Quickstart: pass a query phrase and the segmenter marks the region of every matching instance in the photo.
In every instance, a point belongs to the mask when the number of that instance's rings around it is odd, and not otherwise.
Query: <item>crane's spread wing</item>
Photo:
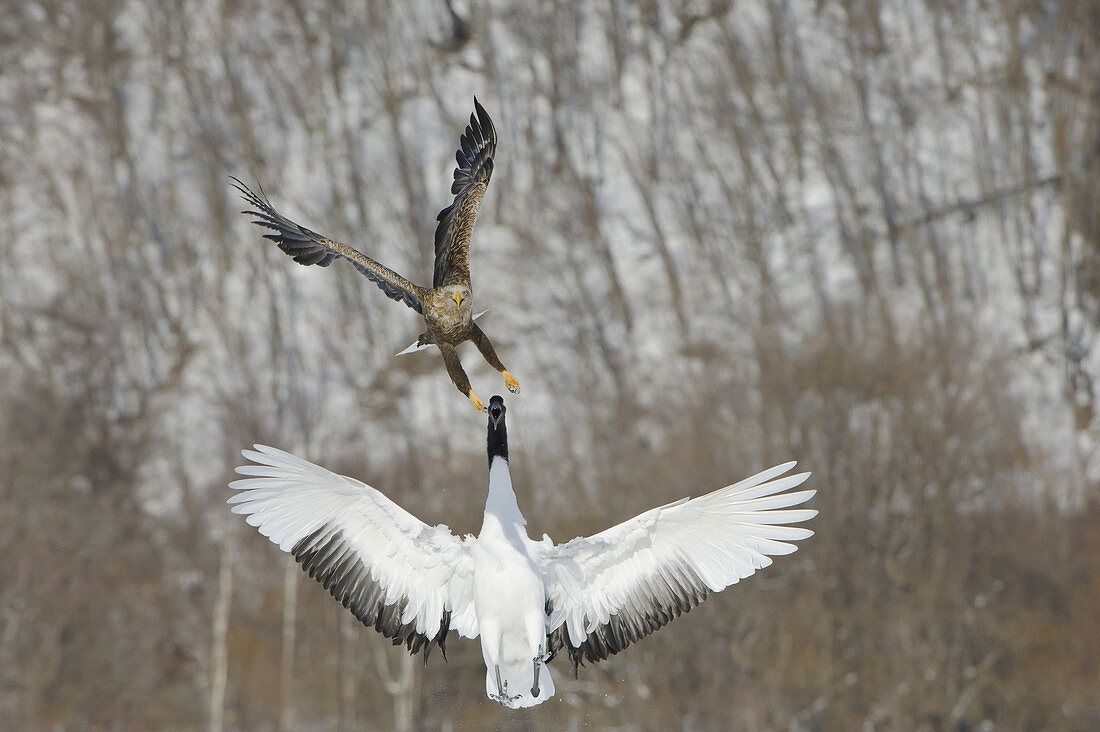
[[[474,97],[476,115],[471,113],[470,122],[460,140],[460,147],[456,153],[457,167],[454,171],[454,181],[450,190],[455,197],[451,205],[439,212],[434,241],[435,255],[433,288],[451,284],[470,285],[469,252],[471,236],[480,205],[493,171],[493,161],[497,140],[495,129],[489,115]]]
[[[237,472],[248,477],[229,484],[239,492],[228,499],[234,513],[245,514],[247,522],[288,553],[361,621],[414,653],[423,650],[426,658],[436,644],[444,655],[446,635],[452,627],[463,637],[474,638],[478,633],[473,604],[473,559],[466,542],[454,536],[446,526],[428,526],[371,487],[274,448],[256,444],[255,451],[246,450],[241,453],[254,463],[236,468]]]
[[[389,298],[402,301],[417,312],[423,312],[421,289],[397,273],[351,247],[329,239],[287,219],[276,211],[262,192],[258,195],[236,177],[230,177],[242,197],[254,209],[241,212],[259,217],[253,223],[274,230],[274,234],[265,234],[264,238],[275,241],[279,248],[300,264],[327,267],[337,256],[348,260],[363,274],[376,284]]]
[[[602,660],[646,636],[702,602],[710,592],[717,592],[771,564],[770,555],[789,554],[797,549],[791,542],[812,536],[812,530],[784,525],[808,520],[817,514],[816,509],[782,510],[806,502],[816,491],[784,492],[803,483],[809,472],[779,478],[796,464],[790,461],[742,481],[692,500],[684,499],[649,511],[598,534],[547,549],[544,565],[548,601],[550,653],[566,648],[576,674],[577,664]]]

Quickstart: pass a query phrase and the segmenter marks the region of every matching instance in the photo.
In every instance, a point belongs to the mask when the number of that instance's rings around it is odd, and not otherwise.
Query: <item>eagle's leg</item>
[[[482,412],[486,411],[485,405],[479,397],[473,393],[467,376],[461,365],[460,359],[454,346],[443,342],[438,342],[437,345],[442,355],[449,375],[457,388],[470,399],[476,409]]]
[[[471,338],[487,362],[504,376],[506,387],[513,393],[517,393],[521,390],[518,380],[510,373],[506,369],[497,356],[494,348],[486,334],[477,325],[473,323]]]

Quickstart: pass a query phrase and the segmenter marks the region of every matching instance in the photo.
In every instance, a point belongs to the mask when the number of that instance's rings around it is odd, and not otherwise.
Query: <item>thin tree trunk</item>
[[[362,725],[358,723],[355,701],[359,680],[361,642],[358,621],[349,613],[341,613],[339,625],[340,629],[340,640],[339,645],[341,685],[340,692],[340,714],[338,729],[361,729]]]
[[[231,530],[226,532],[222,540],[217,596],[213,619],[211,658],[211,687],[209,713],[209,732],[221,732],[224,726],[224,704],[227,684],[228,668],[227,638],[233,579],[232,572],[235,550],[235,544]]]
[[[397,673],[391,674],[387,654],[391,651],[387,648],[381,648],[376,651],[376,659],[383,687],[393,698],[394,710],[394,720],[393,727],[396,732],[411,732],[414,728],[416,670],[414,656],[401,651]]]
[[[288,556],[285,563],[283,595],[284,595],[280,684],[280,697],[281,703],[279,728],[283,730],[291,730],[296,728],[293,700],[293,666],[296,630],[297,590],[299,571],[293,557]]]

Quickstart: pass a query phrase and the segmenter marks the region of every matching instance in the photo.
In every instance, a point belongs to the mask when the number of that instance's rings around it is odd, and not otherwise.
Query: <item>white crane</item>
[[[771,557],[795,552],[793,542],[813,535],[809,529],[787,525],[812,519],[817,510],[792,508],[812,498],[814,490],[793,491],[810,473],[784,476],[796,463],[784,463],[727,487],[691,500],[686,498],[646,512],[598,534],[557,545],[547,536],[537,542],[530,539],[510,481],[504,401],[497,395],[490,400],[488,427],[489,491],[480,535],[458,538],[444,525],[428,526],[371,487],[274,448],[258,445],[242,454],[254,463],[236,469],[248,478],[234,481],[233,510],[294,558],[357,618],[415,654],[439,646],[443,655],[449,629],[468,639],[481,638],[488,697],[509,708],[536,706],[554,695],[554,684],[546,665],[560,651],[568,654],[575,674],[580,664],[602,660],[634,643],[700,603],[709,593],[719,591],[771,563]]]

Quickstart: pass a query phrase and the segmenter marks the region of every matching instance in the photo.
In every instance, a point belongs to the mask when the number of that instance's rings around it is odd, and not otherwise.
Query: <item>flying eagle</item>
[[[559,653],[568,656],[575,676],[581,663],[601,661],[647,636],[716,593],[772,563],[771,556],[790,554],[813,531],[793,524],[813,518],[816,509],[791,509],[813,497],[815,490],[794,490],[810,473],[785,475],[796,464],[791,461],[692,500],[685,498],[648,511],[600,533],[557,545],[548,537],[531,541],[510,480],[504,402],[496,395],[489,403],[488,435],[489,483],[483,525],[478,536],[455,537],[445,525],[430,527],[371,487],[276,449],[260,445],[242,454],[253,463],[235,469],[247,477],[229,484],[238,492],[227,501],[265,536],[289,554],[363,623],[425,658],[436,645],[443,654],[450,629],[469,640],[480,637],[486,669],[486,693],[491,699],[511,708],[535,706],[554,695],[554,683],[546,665]]]
[[[390,298],[401,301],[424,317],[427,328],[414,345],[421,347],[433,344],[439,348],[451,380],[479,411],[485,411],[484,403],[472,390],[456,350],[457,346],[467,340],[472,340],[488,363],[503,375],[506,387],[513,393],[519,392],[519,383],[500,361],[488,337],[474,321],[469,258],[471,235],[482,200],[492,175],[497,136],[491,119],[475,97],[475,110],[460,140],[451,193],[455,196],[453,202],[438,214],[435,235],[435,259],[432,289],[420,287],[357,250],[316,233],[285,218],[274,209],[262,191],[258,195],[236,177],[231,178],[245,201],[254,208],[241,212],[259,217],[253,222],[276,232],[263,236],[276,242],[279,248],[301,265],[328,266],[338,257],[348,260]]]

